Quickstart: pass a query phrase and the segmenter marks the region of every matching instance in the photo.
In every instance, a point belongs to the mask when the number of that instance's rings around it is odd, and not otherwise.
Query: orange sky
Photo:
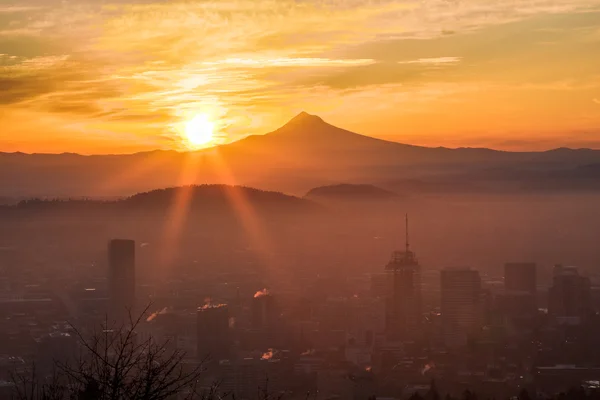
[[[433,146],[485,146],[510,150],[544,149],[562,146],[600,148],[600,6],[596,0],[429,0],[425,1],[359,0],[105,0],[0,0],[0,151],[106,153],[120,153],[156,149],[187,149],[183,136],[185,124],[197,114],[207,114],[215,125],[216,143],[226,143],[248,135],[272,131],[302,110],[319,115],[332,124],[357,132],[396,141]]]

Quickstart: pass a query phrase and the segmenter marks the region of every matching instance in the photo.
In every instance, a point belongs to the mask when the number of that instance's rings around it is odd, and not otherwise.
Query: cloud
[[[41,7],[33,6],[22,6],[8,5],[4,6],[0,5],[0,14],[18,13],[29,12],[35,10],[39,10],[40,8]]]
[[[399,64],[415,64],[436,65],[451,64],[455,64],[461,61],[461,57],[434,57],[430,58],[422,58],[414,60],[402,61],[398,61]]]
[[[316,58],[292,58],[283,57],[271,59],[267,58],[260,59],[238,58],[230,58],[217,61],[207,62],[203,63],[206,65],[223,65],[243,67],[256,67],[260,68],[267,67],[316,67],[339,66],[346,66],[367,65],[375,63],[376,61],[372,59],[338,59]]]
[[[9,58],[0,69],[0,104],[12,104],[30,100],[44,94],[52,92],[59,89],[62,82],[70,81],[78,76],[79,72],[74,72],[65,66],[69,56],[43,56],[25,59],[13,56],[3,55],[2,59]]]
[[[593,102],[600,105],[600,99],[595,98],[594,97]]]

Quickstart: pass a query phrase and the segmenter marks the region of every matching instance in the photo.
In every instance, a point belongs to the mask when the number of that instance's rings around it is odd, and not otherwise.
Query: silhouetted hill
[[[106,212],[118,211],[137,212],[164,211],[176,207],[184,208],[186,212],[205,212],[234,211],[238,212],[242,209],[270,213],[281,211],[303,212],[317,210],[318,206],[311,201],[277,192],[265,191],[247,187],[214,184],[210,185],[188,186],[159,189],[134,195],[130,197],[118,200],[68,199],[30,199],[21,201],[15,205],[0,206],[3,211],[8,212],[12,210],[37,212],[42,211],[54,212],[63,211],[73,212],[82,211],[89,212],[93,211]]]
[[[368,184],[340,184],[336,185],[323,186],[311,189],[304,198],[313,199],[337,200],[342,201],[367,200],[389,200],[397,197],[397,194],[387,190]]]
[[[501,184],[521,182],[523,176],[544,175],[556,180],[548,184],[559,189],[567,181],[559,179],[562,173],[575,174],[579,187],[595,185],[588,169],[577,169],[587,165],[600,164],[600,151],[587,149],[559,149],[543,152],[508,152],[477,148],[430,148],[387,141],[358,134],[330,125],[317,116],[301,113],[279,129],[264,135],[250,136],[236,142],[195,152],[155,151],[124,155],[101,155],[0,153],[0,196],[16,197],[122,196],[157,188],[198,184],[219,184],[240,185],[294,193],[304,193],[312,188],[350,181],[357,182],[423,181],[427,187],[432,182],[439,182],[442,187],[433,186],[434,191],[444,187],[454,191],[463,186],[473,186],[468,180],[472,176],[483,176],[482,171]],[[519,190],[528,190],[529,185],[518,183]]]
[[[248,187],[215,184],[209,185],[190,186],[162,189],[137,194],[126,199],[121,202],[125,207],[140,208],[167,208],[182,201],[184,197],[188,207],[192,209],[202,209],[235,208],[241,205],[257,208],[272,212],[276,210],[297,211],[316,209],[316,205],[310,201],[278,192],[266,191]]]

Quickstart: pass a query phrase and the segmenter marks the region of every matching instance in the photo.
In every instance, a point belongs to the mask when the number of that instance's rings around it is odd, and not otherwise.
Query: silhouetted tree
[[[11,374],[14,391],[13,398],[20,400],[62,400],[65,396],[66,392],[64,384],[60,382],[60,375],[55,372],[50,376],[42,379],[38,376],[35,364],[30,368],[21,373],[15,373]]]
[[[140,340],[136,332],[147,310],[134,319],[130,316],[128,322],[112,329],[105,324],[88,335],[72,327],[83,350],[78,359],[57,365],[57,375],[50,383],[41,383],[34,370],[29,378],[24,375],[18,375],[13,380],[15,384],[15,397],[20,400],[57,400],[77,398],[83,400],[143,400],[164,400],[183,393],[189,398],[207,398],[207,392],[197,392],[197,384],[202,368],[202,363],[187,370],[184,361],[185,354],[178,350],[168,350],[168,342],[157,344],[152,339]]]

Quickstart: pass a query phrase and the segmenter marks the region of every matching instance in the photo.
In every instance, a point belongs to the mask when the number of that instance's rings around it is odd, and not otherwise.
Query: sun
[[[214,140],[214,123],[210,121],[209,117],[205,114],[198,114],[185,125],[185,135],[187,140],[191,146],[196,147],[205,145]]]

